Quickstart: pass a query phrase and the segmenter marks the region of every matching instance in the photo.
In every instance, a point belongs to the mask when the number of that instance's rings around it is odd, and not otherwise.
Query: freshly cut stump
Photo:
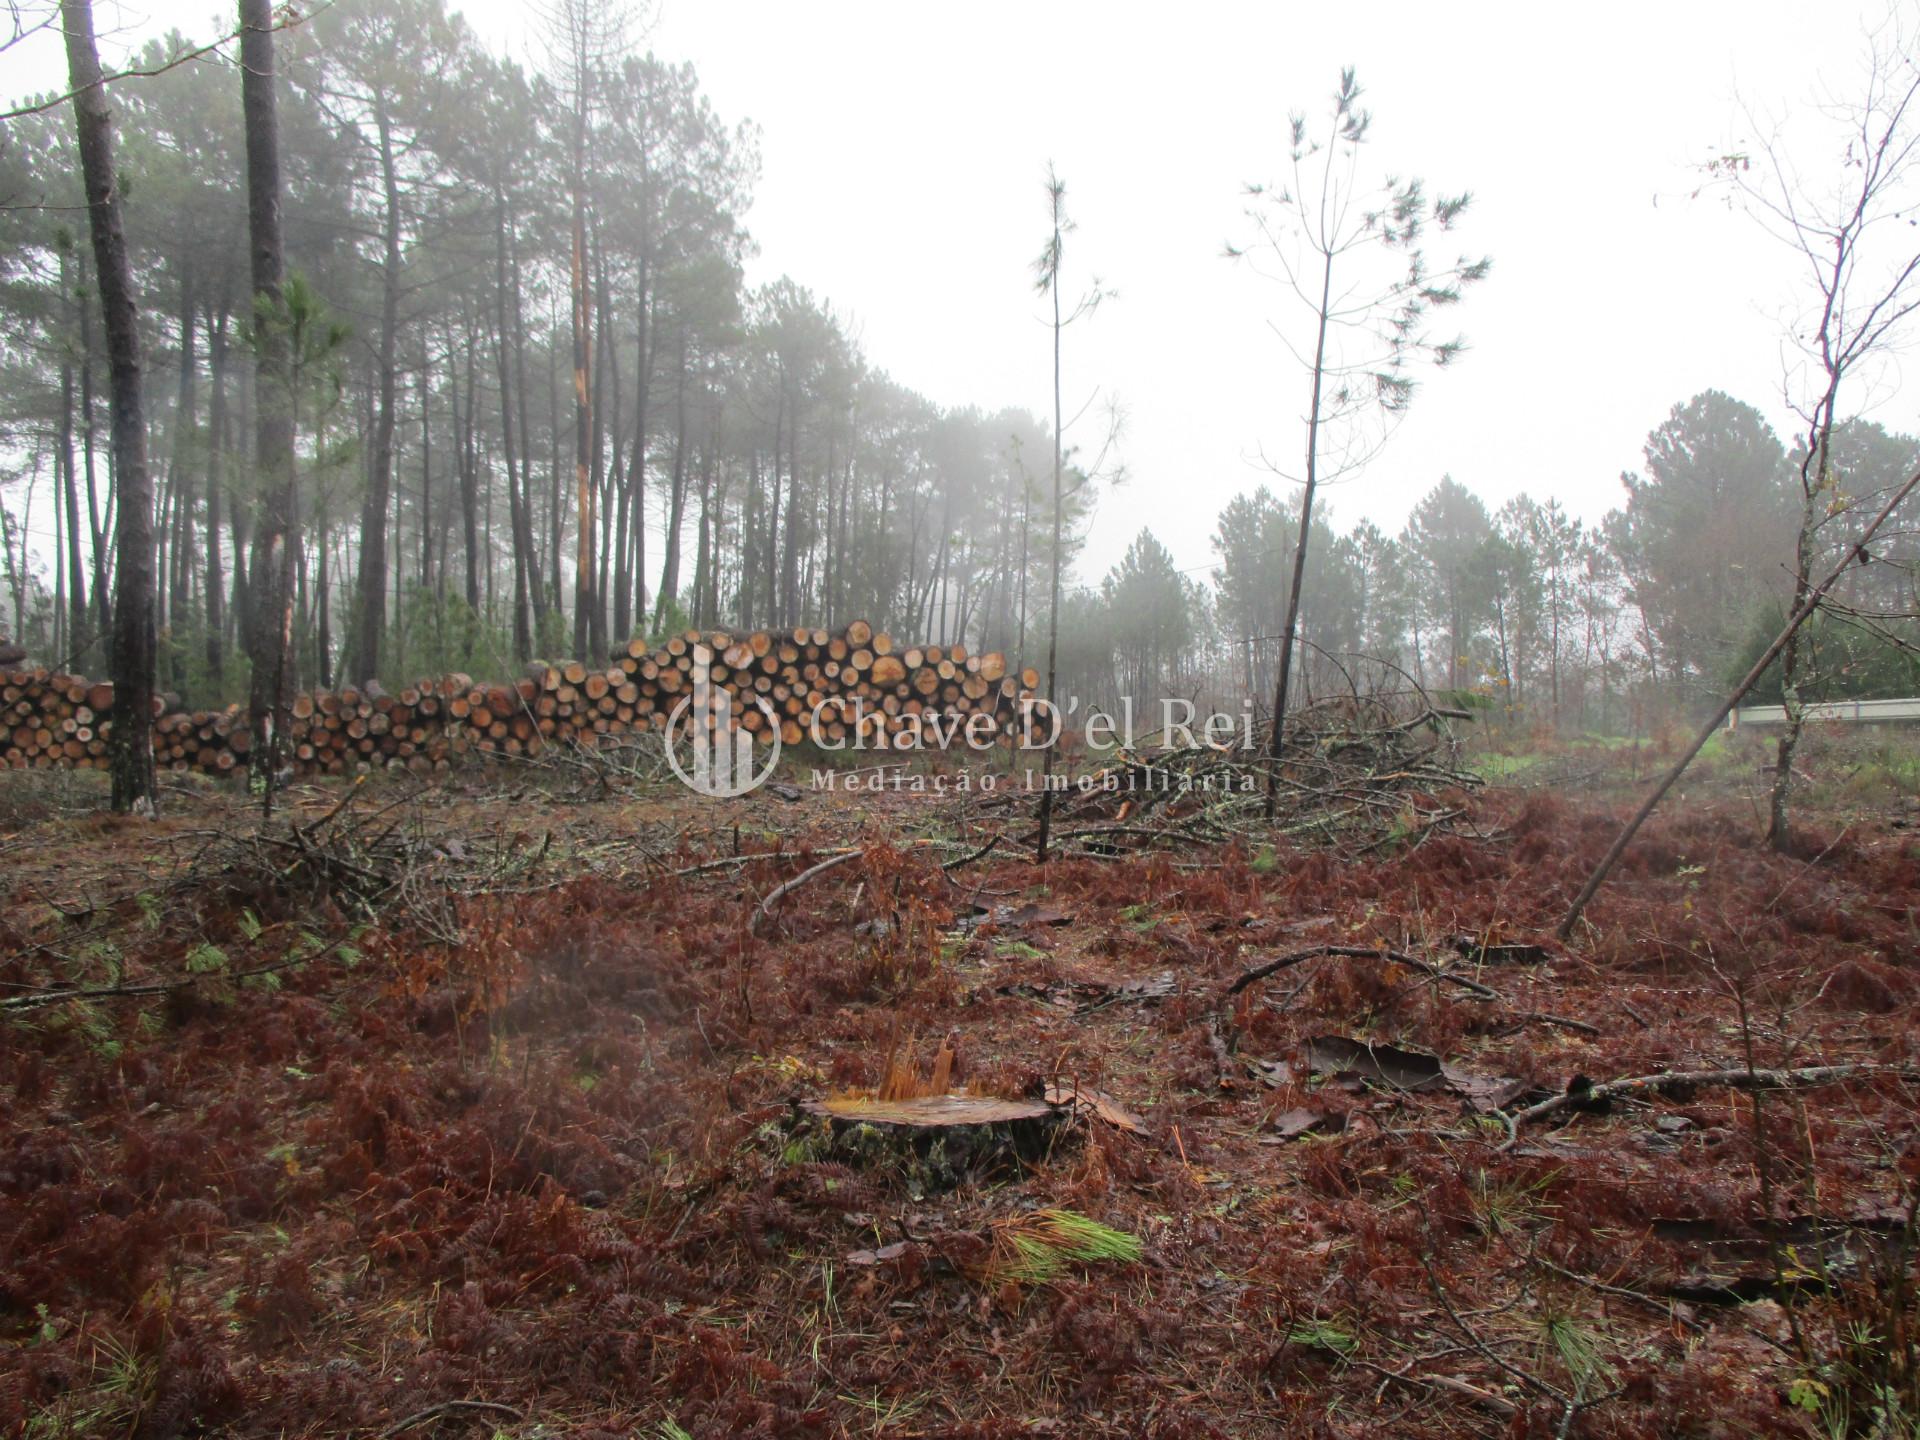
[[[1039,1101],[950,1093],[898,1099],[847,1096],[801,1102],[799,1109],[819,1123],[823,1152],[835,1159],[873,1169],[895,1171],[916,1190],[948,1190],[965,1179],[1024,1168],[1045,1158],[1072,1127],[1063,1125],[1076,1111]]]

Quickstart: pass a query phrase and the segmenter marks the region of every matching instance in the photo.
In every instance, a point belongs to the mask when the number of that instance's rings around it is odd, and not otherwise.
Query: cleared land
[[[157,824],[84,814],[86,777],[0,776],[0,1079],[10,1100],[0,1135],[0,1425],[39,1435],[1454,1436],[1812,1435],[1913,1394],[1916,1137],[1915,950],[1920,864],[1897,738],[1824,751],[1801,854],[1765,850],[1748,793],[1760,752],[1729,745],[1644,835],[1570,947],[1546,939],[1622,813],[1633,750],[1598,746],[1484,765],[1516,783],[1427,801],[1468,819],[1354,856],[1327,849],[1200,844],[1047,866],[980,845],[1025,821],[977,796],[763,792],[733,803],[559,770],[482,784],[296,785],[291,815],[264,829],[227,789],[179,788]],[[899,1118],[929,1091],[997,1102],[985,1115]],[[1676,1072],[1719,1075],[1608,1096],[1585,1086]],[[778,887],[849,847],[860,853],[775,896]]]

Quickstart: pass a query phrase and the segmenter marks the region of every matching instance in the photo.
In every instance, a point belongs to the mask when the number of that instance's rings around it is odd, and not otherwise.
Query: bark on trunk
[[[679,356],[675,395],[675,416],[676,434],[668,517],[665,531],[662,577],[656,597],[654,624],[659,627],[665,603],[676,596],[679,586],[680,550],[680,531],[684,519],[687,485],[687,413],[686,409],[687,347],[686,333],[683,327],[679,339]]]
[[[1794,759],[1803,729],[1805,712],[1800,686],[1800,633],[1797,629],[1788,635],[1780,653],[1781,678],[1785,728],[1777,743],[1774,771],[1769,798],[1768,843],[1777,851],[1784,853],[1791,848],[1790,811]],[[1831,393],[1822,408],[1827,420],[1816,430],[1815,451],[1808,456],[1808,465],[1817,468],[1812,476],[1802,473],[1803,507],[1795,542],[1795,575],[1793,607],[1796,612],[1804,602],[1810,588],[1814,533],[1819,521],[1818,498],[1827,492],[1826,448],[1831,436]]]
[[[92,306],[80,305],[82,342],[80,372],[82,455],[90,534],[93,543],[91,585],[96,633],[105,634],[111,623],[111,605],[107,578],[110,555],[101,510],[97,480],[94,412]]]
[[[111,800],[115,811],[152,813],[157,796],[151,729],[156,641],[153,610],[155,589],[151,481],[146,458],[137,309],[115,173],[113,124],[98,60],[90,0],[63,0],[63,16],[81,162],[109,358],[111,433],[117,486],[117,586],[112,651],[113,693],[110,744]]]
[[[1312,511],[1317,483],[1317,448],[1331,291],[1332,254],[1323,257],[1323,283],[1315,355],[1301,516],[1287,610],[1282,627],[1270,741],[1270,765],[1266,798],[1266,817],[1272,821],[1277,811],[1279,758],[1282,753],[1285,716],[1304,576],[1310,543]]]
[[[507,237],[509,222],[504,186],[495,186],[495,222],[496,228],[494,329],[496,373],[499,387],[502,440],[507,472],[510,526],[514,568],[513,643],[516,660],[525,665],[532,655],[529,578],[532,549],[524,470],[517,470],[514,398],[508,352],[508,322],[507,301],[509,281]]]
[[[222,504],[224,484],[226,412],[225,368],[228,315],[223,308],[209,325],[210,400],[208,450],[205,498],[207,547],[205,588],[206,623],[205,652],[210,684],[218,696],[224,683],[224,640],[225,612],[221,544]]]
[[[264,809],[271,810],[272,792],[293,685],[294,556],[297,540],[293,399],[286,332],[281,314],[284,255],[281,228],[282,191],[278,144],[272,0],[240,0],[243,106],[245,124],[252,287],[260,318],[256,343],[255,437],[260,505],[248,570],[249,650],[253,663],[248,709],[254,740],[250,755],[253,781],[262,788]]]
[[[374,108],[384,201],[381,317],[377,358],[379,405],[373,434],[371,470],[361,516],[356,627],[349,646],[348,680],[362,681],[376,679],[381,661],[381,648],[387,621],[386,611],[388,511],[390,506],[397,403],[396,346],[401,265],[399,199],[390,119],[383,98]]]
[[[575,657],[584,660],[590,654],[591,622],[595,568],[594,555],[595,529],[590,469],[592,460],[593,433],[590,377],[592,333],[592,292],[588,273],[584,186],[584,137],[577,138],[574,165],[570,261],[572,316],[572,375],[574,391],[574,425],[577,545],[573,645]]]
[[[182,653],[179,646],[190,610],[188,587],[191,530],[191,486],[187,477],[192,461],[191,446],[197,419],[197,354],[195,346],[195,315],[191,284],[183,282],[180,316],[181,346],[174,433],[169,463],[168,489],[171,493],[166,627],[170,636],[168,665],[177,678]]]
[[[65,572],[71,583],[67,600],[69,620],[69,653],[77,655],[90,644],[91,627],[80,554],[80,524],[73,438],[72,411],[74,392],[73,368],[70,363],[63,363],[61,371],[61,420],[56,462],[62,492],[56,499],[56,513],[64,503]]]

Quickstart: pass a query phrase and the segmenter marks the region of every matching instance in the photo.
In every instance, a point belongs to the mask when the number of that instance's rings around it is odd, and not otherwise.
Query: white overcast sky
[[[1057,163],[1079,230],[1068,250],[1067,291],[1096,274],[1120,294],[1066,342],[1067,411],[1110,391],[1125,409],[1127,485],[1102,496],[1083,573],[1096,577],[1146,525],[1187,569],[1207,568],[1215,516],[1229,498],[1266,480],[1255,454],[1299,452],[1304,381],[1267,325],[1288,312],[1276,287],[1221,257],[1223,240],[1243,236],[1241,185],[1280,173],[1290,109],[1321,113],[1342,64],[1356,65],[1374,118],[1373,162],[1476,197],[1461,244],[1494,257],[1494,274],[1457,313],[1472,353],[1424,387],[1410,416],[1368,470],[1329,496],[1342,529],[1364,516],[1395,532],[1420,494],[1447,472],[1496,505],[1524,489],[1595,520],[1622,498],[1618,479],[1673,404],[1712,386],[1759,405],[1783,431],[1781,327],[1801,277],[1784,251],[1714,197],[1692,198],[1704,158],[1753,139],[1740,100],[1800,122],[1819,84],[1851,93],[1867,30],[1889,14],[1885,1],[1675,3],[1590,6],[971,4],[663,0],[646,39],[663,58],[692,61],[721,116],[761,126],[764,169],[748,223],[761,249],[750,279],[790,274],[848,319],[872,363],[941,404],[1049,408],[1050,353],[1029,271],[1044,236],[1043,173]],[[215,33],[211,7],[191,0],[98,0],[101,30],[119,27],[113,45],[175,25],[201,38]],[[526,0],[455,3],[487,42],[533,60],[540,46]],[[0,92],[45,87],[61,63],[57,42],[0,58]],[[1909,430],[1917,419],[1892,375],[1874,417]]]

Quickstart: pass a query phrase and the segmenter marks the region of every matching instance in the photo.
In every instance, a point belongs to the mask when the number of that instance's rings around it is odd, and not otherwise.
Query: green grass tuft
[[[1037,1286],[1051,1282],[1071,1263],[1137,1262],[1144,1250],[1138,1237],[1109,1227],[1073,1211],[1047,1209],[1001,1224],[997,1238],[999,1254],[993,1267],[997,1278],[1020,1285]]]

